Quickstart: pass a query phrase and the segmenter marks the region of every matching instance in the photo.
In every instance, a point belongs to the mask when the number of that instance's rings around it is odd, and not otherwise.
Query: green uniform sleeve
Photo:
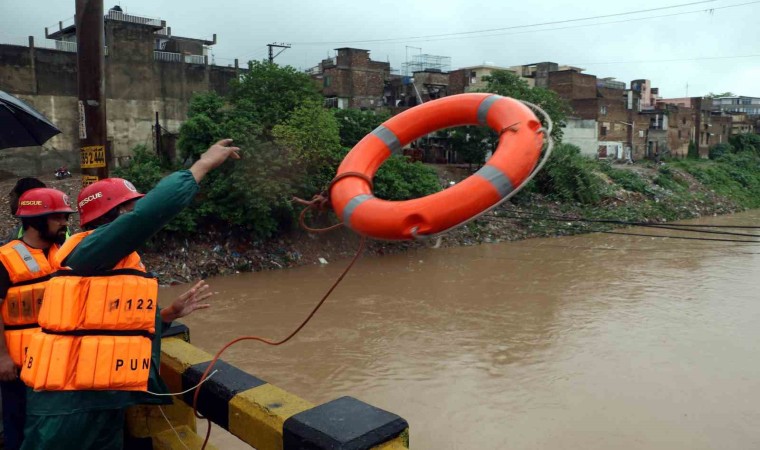
[[[111,269],[122,259],[137,249],[191,203],[199,187],[190,171],[184,170],[172,174],[163,179],[158,185],[137,202],[133,211],[122,215],[111,223],[100,227],[84,239],[66,259],[65,264],[75,270],[86,272],[102,271]]]

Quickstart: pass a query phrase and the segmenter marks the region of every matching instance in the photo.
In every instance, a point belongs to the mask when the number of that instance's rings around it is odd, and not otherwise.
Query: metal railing
[[[77,43],[73,42],[56,40],[44,40],[40,42],[35,41],[35,48],[55,50],[72,53],[77,53]],[[107,56],[109,55],[109,51],[108,46],[104,46],[104,55]]]
[[[185,55],[184,61],[187,63],[194,64],[201,64],[201,65],[205,64],[205,57],[202,55]]]
[[[178,53],[169,52],[161,51],[154,51],[154,60],[159,61],[176,62],[178,63],[183,62],[193,64],[197,64],[206,65],[205,55],[185,55]]]
[[[77,53],[77,43],[75,42],[62,41],[56,40],[55,42],[54,40],[55,49],[67,52]]]
[[[158,61],[177,62],[182,62],[183,60],[181,54],[177,53],[158,51],[154,51],[154,60]]]
[[[163,22],[160,19],[130,15],[119,11],[109,10],[105,17],[106,19],[111,20],[127,22],[154,26],[161,27]]]

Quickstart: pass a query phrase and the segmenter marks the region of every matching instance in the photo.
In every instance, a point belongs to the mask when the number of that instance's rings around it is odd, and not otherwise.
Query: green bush
[[[668,165],[663,165],[658,168],[658,175],[653,179],[654,183],[665,189],[676,192],[684,191],[688,186],[688,182]]]
[[[684,162],[679,163],[684,169],[704,185],[718,194],[729,198],[745,208],[760,208],[760,158],[753,153],[747,151],[736,154],[727,153],[719,157],[714,161]]]
[[[144,145],[139,145],[132,148],[131,152],[132,156],[127,165],[114,169],[114,176],[130,180],[140,192],[145,193],[154,187],[163,176],[163,170],[161,164],[161,160],[158,155],[151,151]]]
[[[439,191],[441,187],[435,170],[419,162],[410,163],[404,156],[391,156],[385,161],[376,174],[374,180],[374,195],[385,200],[405,200],[422,197]]]
[[[691,159],[699,159],[700,157],[697,145],[694,141],[690,141],[689,143],[687,157]]]
[[[718,158],[731,153],[735,153],[733,146],[727,143],[722,143],[714,146],[709,149],[709,159],[714,160]]]
[[[543,169],[535,178],[535,189],[540,193],[561,200],[591,205],[596,204],[601,200],[603,189],[602,180],[594,173],[598,165],[594,161],[580,155],[580,148],[570,144],[558,144]]]
[[[651,192],[649,187],[645,180],[643,180],[639,174],[630,170],[613,168],[609,167],[604,170],[605,172],[616,184],[629,191],[646,194],[650,194]]]

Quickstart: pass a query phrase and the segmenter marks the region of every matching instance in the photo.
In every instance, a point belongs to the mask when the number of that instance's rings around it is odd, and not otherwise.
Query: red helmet
[[[16,217],[23,218],[36,217],[56,213],[72,213],[77,212],[71,208],[68,195],[61,191],[50,188],[36,188],[25,192],[19,199],[18,208],[16,213]]]
[[[99,218],[115,207],[131,200],[143,197],[145,195],[139,193],[132,183],[124,179],[118,178],[107,178],[94,183],[84,188],[79,194],[77,203],[80,215],[80,226],[84,227],[87,224]]]

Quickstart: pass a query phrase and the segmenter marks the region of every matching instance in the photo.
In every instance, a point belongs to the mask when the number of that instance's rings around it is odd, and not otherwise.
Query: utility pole
[[[270,43],[272,44],[267,44],[268,50],[268,57],[269,63],[273,63],[275,57],[282,53],[285,49],[291,48],[291,44],[279,43]],[[273,48],[281,48],[281,49],[277,54],[273,54]]]
[[[108,177],[106,109],[104,68],[104,21],[103,0],[76,0],[76,14],[75,18],[77,45],[77,61],[79,129],[82,182],[83,187]]]

